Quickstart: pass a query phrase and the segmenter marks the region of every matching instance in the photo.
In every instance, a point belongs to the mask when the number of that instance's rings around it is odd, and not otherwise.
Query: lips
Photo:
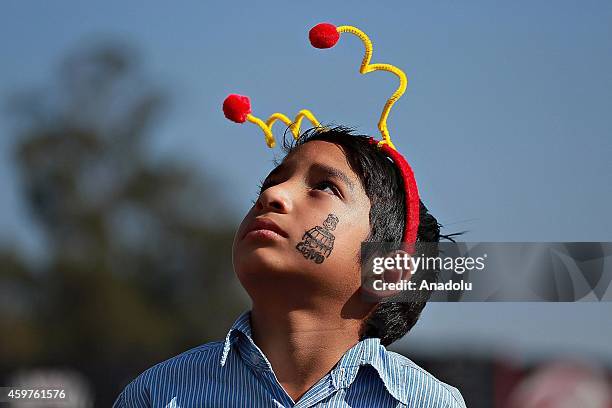
[[[285,238],[288,238],[288,234],[274,222],[268,218],[259,217],[254,219],[249,225],[246,230],[242,237],[243,238],[250,232],[254,231],[263,230],[271,231]]]

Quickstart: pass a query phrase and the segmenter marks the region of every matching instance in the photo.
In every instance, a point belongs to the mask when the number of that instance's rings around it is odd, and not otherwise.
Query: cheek
[[[236,246],[236,244],[245,227],[246,227],[248,217],[245,217],[240,224],[235,232],[234,237],[233,245]]]
[[[339,273],[345,273],[358,267],[357,262],[362,242],[369,232],[369,225],[364,226],[362,220],[347,211],[342,213],[336,211],[327,213],[323,216],[319,215],[317,222],[311,222],[300,235],[295,249],[308,261],[314,265],[318,265],[331,271],[325,273],[333,273],[332,270],[339,270]]]
[[[336,230],[336,233],[338,241],[344,248],[355,250],[355,249],[360,250],[361,244],[367,237],[370,231],[369,218],[369,205],[366,212],[362,207],[356,211],[348,211],[339,216],[340,221]]]
[[[245,229],[252,219],[252,215],[253,209],[251,209],[246,215],[238,227],[234,235],[232,246],[232,262],[236,265],[237,258],[240,258],[245,255],[244,253],[243,245],[239,244],[240,237],[244,234]]]
[[[367,236],[367,232],[357,226],[354,227],[349,225],[344,229],[338,229],[336,236],[336,250],[337,260],[351,266],[358,262],[359,255],[361,250],[361,244]],[[358,269],[359,265],[356,266]]]
[[[339,262],[344,262],[349,265],[359,269],[358,261],[361,249],[361,244],[368,236],[370,232],[369,217],[369,213],[359,212],[346,213],[344,217],[339,217],[340,221],[335,232],[336,238],[336,243],[335,248],[337,257]]]
[[[361,269],[359,261],[359,256],[361,249],[361,244],[362,240],[353,229],[343,231],[340,229],[337,233],[332,255],[325,261],[327,264],[325,272],[327,283],[336,290],[348,296],[352,295],[361,285]]]
[[[255,207],[251,207],[251,208],[244,217],[237,229],[235,234],[234,237],[234,244],[233,244],[235,247],[237,239],[254,217],[254,213]]]

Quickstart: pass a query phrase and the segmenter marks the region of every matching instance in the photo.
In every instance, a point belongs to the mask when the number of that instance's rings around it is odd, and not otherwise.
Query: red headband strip
[[[417,240],[417,236],[420,219],[420,205],[418,189],[412,168],[404,157],[396,150],[386,144],[379,145],[379,141],[375,140],[374,138],[370,138],[370,142],[374,145],[378,145],[381,150],[391,159],[400,171],[403,181],[403,186],[405,194],[405,206],[406,214],[404,234],[402,241],[413,245]]]

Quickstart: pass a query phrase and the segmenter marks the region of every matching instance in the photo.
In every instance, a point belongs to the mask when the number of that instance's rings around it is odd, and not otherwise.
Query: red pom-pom
[[[235,94],[230,94],[225,100],[223,104],[223,111],[226,118],[235,122],[239,123],[243,123],[247,120],[247,115],[251,113],[251,107],[249,98],[246,96]]]
[[[309,38],[312,45],[316,48],[324,49],[333,47],[339,39],[340,35],[335,25],[328,23],[320,23],[313,27],[309,32]]]

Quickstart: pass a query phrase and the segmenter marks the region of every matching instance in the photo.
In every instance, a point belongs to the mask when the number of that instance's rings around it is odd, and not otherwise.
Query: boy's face
[[[341,148],[335,144],[323,141],[310,141],[296,148],[270,174],[263,183],[261,194],[242,222],[235,236],[233,247],[233,258],[234,268],[243,285],[251,296],[268,293],[277,289],[295,288],[299,292],[329,296],[339,300],[346,299],[357,292],[360,285],[360,269],[358,257],[361,243],[370,233],[369,219],[370,202],[357,176],[351,169]]]

